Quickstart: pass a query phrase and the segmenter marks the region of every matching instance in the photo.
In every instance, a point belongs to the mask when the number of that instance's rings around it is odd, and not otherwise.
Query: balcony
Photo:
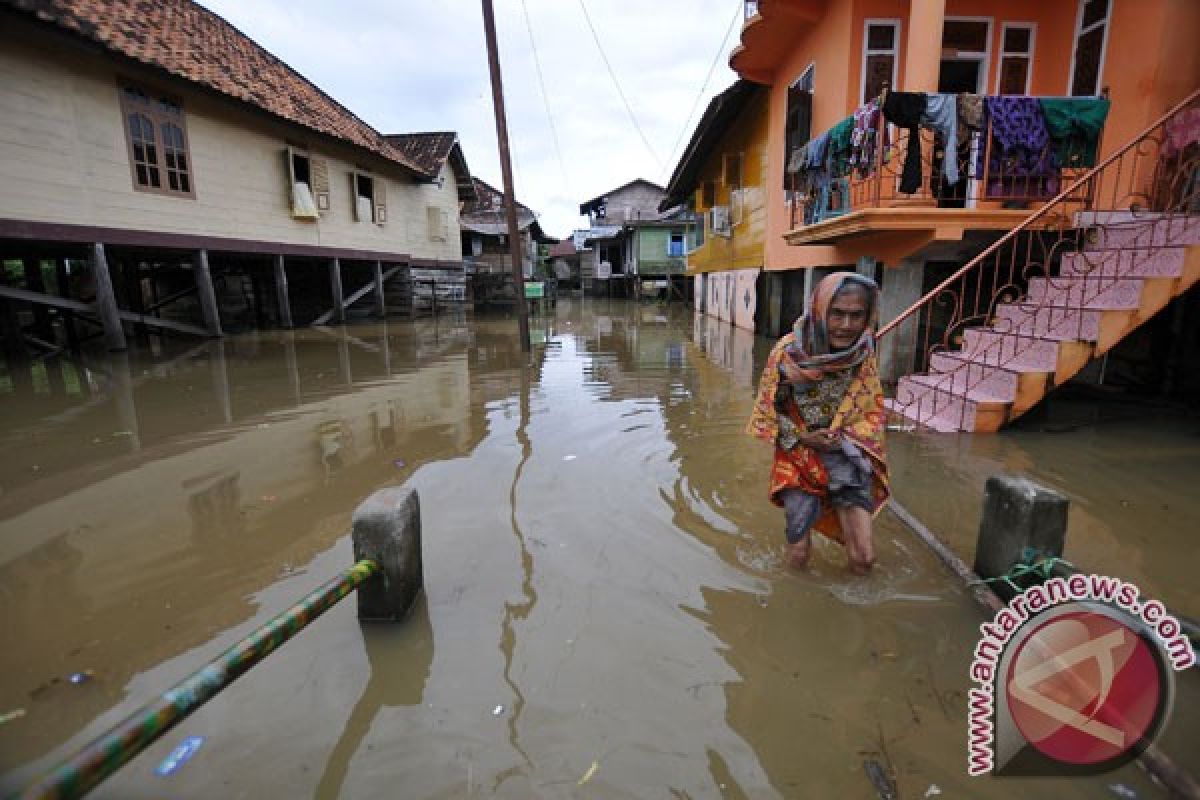
[[[915,132],[888,123],[880,113],[862,109],[789,155],[785,199],[790,230],[784,237],[792,245],[833,244],[846,238],[874,232],[909,232],[909,239],[958,239],[968,229],[1005,230],[1017,224],[1093,166],[1100,145],[1099,134],[1047,139],[1037,148],[1012,145],[1009,127],[994,128],[993,118],[985,114],[979,129],[963,126],[950,148],[941,132],[922,127]],[[958,180],[952,182],[947,174],[946,158],[953,158]],[[909,150],[919,142],[919,155],[909,164]],[[1080,98],[1069,101],[1072,107],[1098,102]]]

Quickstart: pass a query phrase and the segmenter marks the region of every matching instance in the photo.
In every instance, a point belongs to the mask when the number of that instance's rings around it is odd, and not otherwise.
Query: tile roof
[[[423,132],[385,135],[386,140],[408,159],[430,175],[438,175],[448,159],[454,168],[458,187],[459,200],[469,203],[477,201],[476,188],[468,167],[456,133],[451,131],[442,132]]]
[[[366,123],[219,16],[189,0],[0,0],[0,7],[7,6],[100,45],[110,51],[164,71],[177,78],[205,87],[263,110],[279,118],[365,149],[424,177],[433,177]]]
[[[558,243],[551,246],[548,252],[548,256],[553,258],[558,257],[570,257],[578,254],[575,244],[572,238],[567,238]]]

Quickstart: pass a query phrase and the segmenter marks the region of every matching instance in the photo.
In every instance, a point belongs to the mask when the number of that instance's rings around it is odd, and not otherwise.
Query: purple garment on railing
[[[989,166],[988,195],[1003,195],[1019,187],[1026,196],[1055,195],[1058,190],[1058,171],[1041,107],[1036,98],[1025,96],[991,96],[984,99],[985,114],[990,122],[992,139]]]

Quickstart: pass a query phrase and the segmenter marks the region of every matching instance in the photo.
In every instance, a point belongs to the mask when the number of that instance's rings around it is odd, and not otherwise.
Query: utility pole
[[[516,297],[516,310],[522,351],[527,353],[531,350],[528,318],[525,298],[521,246],[518,226],[505,111],[492,0],[482,0],[484,22],[492,90],[503,182],[514,286]]]

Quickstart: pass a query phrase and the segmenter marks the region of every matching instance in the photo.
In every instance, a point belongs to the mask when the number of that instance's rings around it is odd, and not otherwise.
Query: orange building
[[[1200,3],[1190,0],[764,0],[747,4],[747,18],[729,64],[743,79],[768,87],[764,270],[784,273],[783,287],[802,282],[806,289],[831,269],[856,269],[881,280],[883,321],[898,320],[880,341],[885,373],[897,386],[896,410],[937,429],[996,429],[1110,348],[1193,285],[1197,260],[1196,129],[1200,124],[1195,92],[1200,83]],[[1019,108],[1044,111],[1040,145],[1025,141]],[[923,101],[930,103],[910,126],[894,124]],[[1054,327],[1056,313],[1074,326],[1070,336]],[[916,92],[950,98],[943,107]],[[972,124],[963,123],[970,102],[976,103]],[[1160,260],[1180,264],[1158,275]],[[1030,347],[1044,351],[1040,359],[1024,357]],[[1149,276],[1173,281],[1162,286],[1143,280]]]

